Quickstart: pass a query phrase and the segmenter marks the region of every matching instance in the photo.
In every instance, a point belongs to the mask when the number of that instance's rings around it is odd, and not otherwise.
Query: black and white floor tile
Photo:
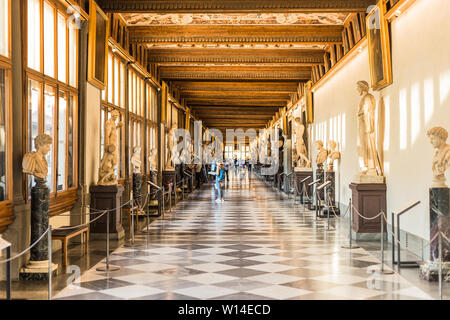
[[[139,247],[121,247],[111,254],[109,263],[120,267],[120,271],[108,272],[97,272],[96,267],[105,265],[104,260],[85,273],[76,281],[57,294],[56,299],[147,299],[151,300],[166,299],[227,299],[231,300],[308,299],[332,300],[367,299],[432,299],[429,295],[410,283],[398,274],[386,275],[371,271],[379,268],[381,262],[361,248],[352,250],[340,248],[348,239],[346,232],[337,225],[336,231],[326,231],[326,220],[316,221],[315,215],[291,200],[284,199],[258,179],[246,175],[243,181],[232,180],[225,192],[225,203],[215,204],[215,190],[213,186],[206,186],[190,195],[189,199],[181,203],[163,218],[155,221],[142,234],[135,237]]]

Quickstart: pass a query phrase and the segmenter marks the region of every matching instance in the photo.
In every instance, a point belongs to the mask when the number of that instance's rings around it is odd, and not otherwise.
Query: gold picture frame
[[[313,102],[312,91],[312,81],[308,81],[305,85],[304,89],[305,99],[306,119],[309,124],[314,122]]]
[[[380,0],[377,5],[372,8],[366,18],[366,24],[368,44],[370,77],[372,89],[376,91],[380,90],[391,84],[392,84],[392,69],[391,54],[389,30],[388,22],[385,17],[385,0]]]
[[[88,82],[89,82],[100,90],[104,90],[107,84],[108,60],[108,44],[110,24],[109,18],[107,16],[97,5],[94,0],[90,0],[89,5],[89,33],[88,54],[89,52],[88,61]]]

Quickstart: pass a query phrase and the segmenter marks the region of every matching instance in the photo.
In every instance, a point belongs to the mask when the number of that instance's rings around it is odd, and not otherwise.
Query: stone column
[[[49,226],[49,202],[50,192],[43,179],[35,178],[36,183],[35,186],[31,188],[31,238],[30,245],[34,243],[45,233]],[[20,270],[20,278],[27,280],[48,280],[48,237],[46,234],[30,251],[30,260],[25,267]],[[58,264],[52,264],[52,272],[57,271]]]

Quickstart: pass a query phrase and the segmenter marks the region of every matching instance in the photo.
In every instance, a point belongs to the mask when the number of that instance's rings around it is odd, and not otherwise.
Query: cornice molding
[[[203,44],[211,43],[218,44],[226,43],[231,44],[258,44],[277,43],[300,44],[337,44],[342,43],[342,38],[339,36],[279,36],[248,36],[244,37],[240,36],[183,36],[163,37],[155,35],[134,35],[130,37],[130,43],[146,44],[150,43],[159,44],[198,43]]]
[[[307,12],[346,12],[365,11],[367,7],[375,3],[375,0],[277,0],[248,0],[244,1],[228,0],[161,0],[97,0],[102,9],[107,12],[156,12],[161,13],[176,12],[180,13],[207,12]]]
[[[305,63],[316,64],[323,62],[323,57],[301,57],[303,56],[295,57],[249,57],[229,56],[213,57],[175,56],[149,56],[150,63],[209,63],[232,64],[236,63],[243,64],[247,63],[258,64],[270,63],[285,64]]]
[[[161,72],[161,78],[164,79],[294,79],[299,80],[310,79],[310,72],[278,72],[276,73],[272,72],[256,73],[258,72],[238,73],[214,73],[208,72],[204,73],[200,72]]]

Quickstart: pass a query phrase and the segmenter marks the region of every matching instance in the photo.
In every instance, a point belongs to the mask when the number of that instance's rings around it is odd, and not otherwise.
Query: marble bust
[[[335,141],[331,140],[330,139],[327,143],[328,149],[328,167],[327,171],[330,172],[334,172],[334,161],[340,159],[341,155],[341,153],[340,152],[336,150],[337,146],[337,144]]]
[[[432,166],[433,174],[433,188],[447,188],[446,181],[445,172],[450,166],[450,145],[446,143],[448,136],[448,131],[441,127],[434,127],[427,132],[427,135],[430,139],[431,144],[436,150],[433,160]]]
[[[99,178],[98,185],[116,185],[117,181],[114,170],[117,165],[117,158],[115,154],[115,145],[111,144],[111,145],[106,146],[104,154],[100,165],[99,172]]]
[[[135,146],[133,149],[133,154],[131,158],[131,162],[133,166],[133,173],[141,173],[141,162],[140,157],[141,159],[141,147],[139,146]]]
[[[365,81],[359,81],[357,84],[357,91],[362,98],[358,108],[358,126],[359,148],[359,156],[362,158],[364,166],[362,168],[361,175],[376,176],[382,176],[382,169],[380,157],[376,147],[375,117],[376,103],[375,97],[369,93],[369,84]]]
[[[318,151],[318,153],[316,157],[316,163],[318,167],[319,168],[323,168],[323,165],[327,159],[328,155],[328,153],[324,146],[323,142],[319,140],[317,140],[316,143],[316,147]]]
[[[53,141],[52,137],[46,134],[39,134],[34,140],[36,151],[27,153],[25,155],[22,162],[23,172],[32,175],[38,179],[46,180],[48,172],[48,164],[45,157],[49,152]]]
[[[301,119],[302,118],[298,117],[294,120],[295,125],[296,141],[296,157],[295,161],[297,162],[297,167],[300,168],[310,168],[311,166],[311,162],[308,157],[306,146],[303,137],[305,129],[305,126],[301,123]]]

